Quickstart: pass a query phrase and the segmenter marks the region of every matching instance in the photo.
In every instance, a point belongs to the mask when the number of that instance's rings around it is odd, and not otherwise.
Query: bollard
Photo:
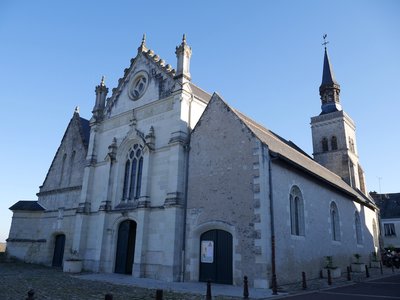
[[[306,277],[306,273],[304,272],[302,272],[302,289],[305,290],[307,289]]]
[[[32,289],[30,289],[27,294],[28,294],[28,298],[27,296],[26,300],[34,300],[35,299],[34,294],[34,290]]]
[[[106,293],[104,300],[113,300],[113,295],[109,293],[107,295]]]
[[[350,281],[351,281],[351,270],[350,266],[347,266],[347,280]]]
[[[394,273],[394,267],[393,263],[391,267],[392,269],[392,273]]]
[[[277,290],[278,288],[277,283],[277,279],[276,274],[273,274],[272,277],[272,294],[274,295],[278,295],[278,291]]]
[[[366,278],[369,278],[370,277],[369,270],[367,265],[365,265]]]
[[[383,273],[383,266],[381,260],[380,262],[380,268],[381,276]]]
[[[320,279],[324,278],[323,277],[323,272],[324,271],[320,270]]]
[[[246,276],[244,276],[243,294],[243,299],[249,299],[248,281],[248,277]]]
[[[163,290],[161,289],[157,289],[156,292],[156,300],[163,300]]]
[[[328,285],[332,285],[332,282],[331,273],[330,269],[327,269]]]
[[[211,289],[211,281],[209,280],[207,280],[207,287],[206,298],[204,299],[208,300],[212,300]]]

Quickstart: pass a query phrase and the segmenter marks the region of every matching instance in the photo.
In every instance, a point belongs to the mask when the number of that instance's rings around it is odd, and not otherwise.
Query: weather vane
[[[326,49],[326,45],[330,42],[326,40],[327,36],[327,34],[325,34],[323,35],[324,43],[323,41],[322,45],[325,46]]]

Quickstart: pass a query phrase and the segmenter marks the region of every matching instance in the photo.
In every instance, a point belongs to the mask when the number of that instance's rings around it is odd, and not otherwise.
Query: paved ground
[[[0,262],[0,300],[8,299],[12,300],[25,299],[29,290],[34,288],[36,299],[68,300],[103,299],[106,293],[113,294],[114,300],[125,299],[155,299],[155,291],[158,287],[164,290],[164,300],[171,300],[176,299],[183,300],[203,300],[206,292],[206,283],[166,283],[161,281],[146,279],[136,279],[129,276],[117,274],[95,274],[91,273],[76,275],[70,275],[56,269],[41,266],[19,263]],[[379,269],[371,270],[371,276],[375,277],[374,281],[365,282],[365,274],[353,274],[353,281],[362,283],[350,285],[346,278],[335,279],[332,286],[343,286],[338,289],[325,289],[328,287],[326,279],[308,280],[308,290],[319,290],[315,292],[303,293],[301,283],[280,287],[279,296],[272,296],[270,289],[250,289],[250,299],[266,299],[272,297],[280,298],[286,296],[290,299],[375,299],[369,297],[377,293],[382,296],[378,299],[400,299],[400,270],[395,270],[398,275],[390,280],[388,276],[393,274],[391,269],[384,268],[385,278],[376,279],[381,276]],[[217,285],[213,284],[212,288],[213,300],[237,300],[242,299],[242,288],[224,285]],[[349,293],[359,298],[342,298]],[[293,298],[292,294],[301,292],[300,295]]]
[[[284,299],[291,300],[357,300],[366,299],[371,300],[394,299],[400,299],[400,274],[395,275],[379,279],[364,281],[366,282],[360,282],[345,286],[308,293],[304,293],[299,295],[286,297]]]

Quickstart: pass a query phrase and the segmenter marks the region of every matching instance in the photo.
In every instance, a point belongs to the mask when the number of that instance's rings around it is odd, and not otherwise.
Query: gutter
[[[362,199],[358,197],[358,196],[335,184],[331,182],[309,170],[303,166],[296,163],[284,156],[276,152],[269,150],[270,156],[274,158],[275,159],[279,159],[295,167],[300,170],[301,170],[315,178],[324,182],[330,186],[335,187],[333,188],[338,189],[345,194],[349,196],[351,196],[352,200],[353,200],[374,210],[375,210],[379,209],[372,203],[371,203],[369,199],[362,195],[359,196],[365,199]],[[354,190],[355,194],[358,191]]]

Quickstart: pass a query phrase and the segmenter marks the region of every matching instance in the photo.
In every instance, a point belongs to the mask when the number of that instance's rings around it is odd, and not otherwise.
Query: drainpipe
[[[187,206],[188,184],[189,162],[190,145],[191,135],[191,107],[193,99],[193,95],[191,95],[190,104],[189,102],[188,130],[189,132],[187,144],[185,147],[186,152],[185,163],[185,183],[184,200],[183,209],[184,207],[183,228],[183,242],[181,256],[181,282],[185,282],[185,261],[186,239],[186,228],[187,210]]]
[[[277,295],[277,282],[276,269],[275,258],[276,260],[275,253],[275,235],[274,220],[273,199],[273,194],[272,175],[271,160],[276,159],[278,158],[276,154],[271,151],[269,151],[270,156],[269,157],[268,163],[269,185],[269,189],[270,211],[270,218],[271,222],[270,226],[271,230],[271,260],[272,282],[272,291],[273,295]]]

